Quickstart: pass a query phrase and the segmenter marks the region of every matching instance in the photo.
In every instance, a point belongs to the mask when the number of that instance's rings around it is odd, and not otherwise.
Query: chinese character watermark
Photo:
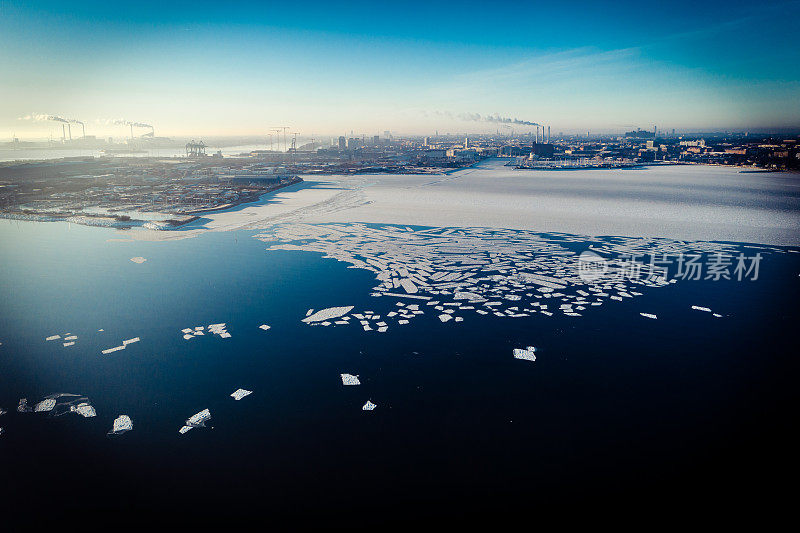
[[[637,280],[658,283],[665,283],[670,279],[699,281],[704,280],[717,281],[721,280],[750,281],[757,281],[762,257],[761,252],[749,257],[740,252],[737,256],[720,252],[706,256],[696,253],[637,255],[633,254],[612,260],[603,257],[591,251],[585,251],[578,257],[578,272],[581,279],[586,282],[622,280]]]

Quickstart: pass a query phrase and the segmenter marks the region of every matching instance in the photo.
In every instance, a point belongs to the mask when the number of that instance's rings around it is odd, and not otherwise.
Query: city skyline
[[[779,130],[800,127],[800,55],[790,24],[800,12],[800,2],[775,2],[757,6],[744,2],[671,3],[654,6],[622,1],[612,8],[577,1],[568,10],[546,3],[489,10],[479,3],[431,3],[403,9],[357,2],[346,5],[307,3],[301,8],[242,3],[226,8],[202,1],[164,6],[149,2],[119,7],[92,2],[77,4],[0,2],[0,93],[0,139],[60,137],[60,123],[24,118],[50,114],[85,122],[88,135],[124,137],[130,132],[114,120],[152,124],[158,136],[264,136],[272,126],[288,125],[306,135],[373,134],[389,130],[405,134],[456,133],[489,133],[501,125],[484,117],[496,116],[551,125],[554,132],[620,132],[638,127],[687,130]]]

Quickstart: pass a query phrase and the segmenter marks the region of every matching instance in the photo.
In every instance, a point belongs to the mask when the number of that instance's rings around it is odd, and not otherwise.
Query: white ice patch
[[[341,375],[342,384],[346,386],[352,386],[361,384],[358,375],[347,374],[346,372]]]
[[[56,399],[52,398],[48,398],[36,404],[34,408],[34,412],[47,412],[52,411],[56,404]]]
[[[253,393],[252,392],[252,391],[247,390],[240,388],[239,388],[230,395],[232,397],[237,401]]]
[[[354,306],[342,306],[340,307],[334,307],[323,309],[312,314],[301,320],[308,323],[325,321],[340,317],[350,312]]]
[[[188,418],[185,422],[185,425],[179,429],[179,433],[184,434],[190,430],[194,428],[201,427],[205,427],[206,422],[211,419],[211,415],[209,409],[205,409]]]
[[[535,352],[536,348],[532,346],[528,346],[526,349],[514,348],[513,353],[514,358],[534,362],[536,358]]]
[[[133,427],[131,418],[127,415],[121,415],[114,420],[112,428],[108,434],[111,435],[118,435],[126,432],[132,430]]]

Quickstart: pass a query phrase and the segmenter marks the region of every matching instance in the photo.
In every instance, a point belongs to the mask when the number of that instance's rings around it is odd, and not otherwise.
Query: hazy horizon
[[[37,115],[51,115],[85,123],[87,136],[124,138],[130,134],[125,121],[152,125],[156,136],[200,137],[265,136],[272,127],[287,126],[303,136],[374,135],[387,130],[401,134],[488,133],[498,130],[506,118],[549,125],[553,133],[620,132],[638,127],[685,131],[782,131],[800,128],[800,54],[791,24],[800,14],[800,2],[769,2],[755,6],[744,1],[653,5],[625,2],[609,7],[587,2],[572,3],[568,11],[549,2],[494,10],[474,2],[434,3],[397,7],[355,2],[344,4],[306,2],[302,8],[246,2],[229,7],[203,2],[114,6],[96,2],[77,4],[0,1],[0,139],[42,139],[61,136],[61,124]],[[519,133],[530,126],[510,124]]]

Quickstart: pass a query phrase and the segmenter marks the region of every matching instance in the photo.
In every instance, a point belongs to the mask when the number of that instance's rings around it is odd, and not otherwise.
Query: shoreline
[[[200,219],[202,214],[220,212],[244,205],[259,202],[263,196],[270,194],[289,186],[302,183],[303,179],[295,175],[290,182],[278,184],[254,196],[248,196],[229,203],[211,208],[187,211],[182,214],[174,213],[163,213],[176,217],[157,221],[132,218],[123,218],[111,215],[75,212],[77,213],[55,212],[32,213],[23,211],[15,212],[6,212],[0,211],[0,218],[12,220],[21,220],[39,222],[68,222],[91,227],[106,227],[125,231],[136,229],[143,229],[155,231],[167,231],[176,230]]]

